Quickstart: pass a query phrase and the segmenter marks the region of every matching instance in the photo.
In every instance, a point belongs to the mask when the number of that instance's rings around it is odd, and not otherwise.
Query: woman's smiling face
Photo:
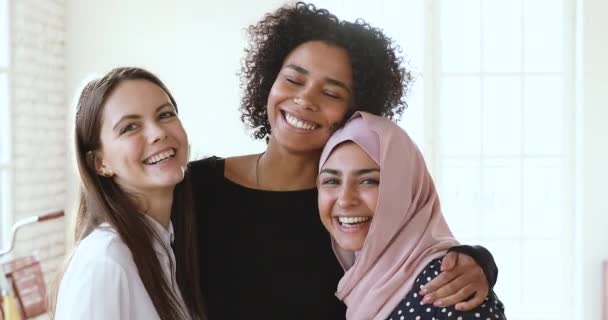
[[[380,180],[380,169],[377,163],[357,144],[349,141],[339,145],[334,149],[321,169],[318,179],[318,200],[320,217],[324,226],[332,235],[340,247],[353,251],[361,250],[368,233],[373,218],[377,203]]]
[[[270,92],[267,103],[269,121],[272,129],[271,138],[287,149],[298,151],[321,150],[336,127],[343,119],[352,101],[353,80],[351,63],[348,53],[342,48],[320,41],[311,41],[304,43],[297,47],[287,56]]]
[[[110,174],[116,183],[127,192],[133,192],[144,195],[152,191],[164,189],[173,190],[174,186],[182,180],[188,159],[188,141],[185,131],[169,98],[162,88],[147,80],[127,80],[117,86],[104,104],[102,114],[102,120],[100,136],[101,146],[99,150],[95,151],[96,167],[98,173],[104,175]]]

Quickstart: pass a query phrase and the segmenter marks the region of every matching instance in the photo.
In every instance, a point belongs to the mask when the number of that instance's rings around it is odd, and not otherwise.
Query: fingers
[[[433,303],[437,306],[445,306],[463,302],[475,294],[480,294],[482,301],[489,291],[489,285],[481,267],[478,266],[473,259],[465,255],[461,256],[456,259],[457,263],[450,271],[441,272],[435,279],[424,286],[420,292],[424,297],[422,301],[425,304]],[[481,304],[476,300],[464,305],[465,308],[474,307]]]
[[[452,272],[442,272],[434,279],[426,284],[420,291],[420,295],[425,295],[429,293],[432,293],[439,289],[444,287],[445,285],[449,283],[459,275],[457,272],[450,271]]]
[[[475,308],[480,305],[485,301],[485,297],[487,296],[487,291],[485,294],[479,291],[478,290],[473,298],[467,301],[462,302],[458,303],[455,305],[455,309],[459,311],[469,311]]]
[[[442,306],[451,305],[463,301],[474,293],[479,287],[475,282],[464,276],[460,276],[437,289],[425,295],[422,301],[425,304],[432,303],[437,306]],[[460,298],[460,300],[451,301],[455,298]],[[467,294],[463,296],[462,294]]]
[[[472,257],[461,253],[449,252],[443,259],[441,268],[442,272],[434,279],[428,283],[420,290],[420,294],[424,296],[422,303],[427,304],[432,303],[437,306],[445,306],[463,302],[468,303],[460,306],[466,308],[475,307],[480,304],[479,299],[483,300],[489,291],[489,285],[481,267],[475,261]],[[473,301],[464,301],[473,295],[478,298]]]
[[[450,270],[456,265],[459,254],[456,252],[450,252],[446,254],[442,260],[441,269],[441,271],[448,271]]]
[[[468,285],[463,287],[454,294],[438,298],[433,304],[434,306],[439,307],[451,306],[464,301],[475,293],[475,286],[471,285]]]

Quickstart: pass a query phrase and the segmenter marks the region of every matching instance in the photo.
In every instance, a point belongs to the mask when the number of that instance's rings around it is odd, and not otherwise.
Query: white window
[[[2,247],[3,241],[10,226],[9,212],[10,202],[9,178],[10,160],[10,128],[9,87],[9,9],[8,0],[0,0],[0,247]]]
[[[573,231],[571,227],[574,214],[572,194],[573,158],[573,118],[566,115],[573,113],[574,41],[573,0],[394,0],[374,1],[330,0],[314,2],[345,19],[362,18],[383,30],[401,45],[417,77],[402,124],[422,148],[439,189],[444,213],[456,237],[466,244],[482,244],[492,251],[499,267],[499,278],[495,290],[505,304],[508,318],[514,320],[559,320],[572,318],[573,280],[571,265]]]
[[[569,286],[572,280],[568,259],[573,230],[569,229],[573,209],[569,179],[572,172],[571,119],[565,116],[574,108],[568,98],[573,89],[567,81],[573,61],[566,60],[568,27],[565,1],[546,0],[522,1],[490,0],[439,1],[435,17],[438,27],[438,42],[440,50],[436,77],[438,102],[434,105],[437,125],[434,166],[447,218],[455,234],[466,242],[483,244],[492,250],[500,268],[500,278],[496,288],[508,309],[509,319],[570,319]],[[552,288],[539,295],[540,288]]]

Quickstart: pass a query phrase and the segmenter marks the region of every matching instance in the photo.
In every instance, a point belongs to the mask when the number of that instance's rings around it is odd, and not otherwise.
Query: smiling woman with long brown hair
[[[137,68],[117,68],[86,85],[79,98],[75,122],[76,158],[80,175],[81,188],[76,231],[77,244],[55,296],[57,304],[51,304],[54,319],[203,319],[201,292],[198,286],[198,263],[187,165],[188,157],[188,139],[177,114],[176,102],[166,87],[156,76],[145,70]]]

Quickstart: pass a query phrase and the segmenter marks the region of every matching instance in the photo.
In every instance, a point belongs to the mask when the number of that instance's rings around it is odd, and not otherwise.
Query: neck
[[[137,202],[141,204],[142,212],[150,217],[159,223],[164,227],[168,228],[171,216],[171,212],[173,201],[173,188],[169,188],[171,189],[161,191],[149,192],[145,194],[145,199],[141,199],[142,201]]]
[[[279,147],[271,139],[265,152],[261,155],[257,164],[257,182],[262,189],[274,191],[290,191],[316,188],[316,180],[318,173],[318,163],[320,158],[321,150],[304,153],[294,153]]]

